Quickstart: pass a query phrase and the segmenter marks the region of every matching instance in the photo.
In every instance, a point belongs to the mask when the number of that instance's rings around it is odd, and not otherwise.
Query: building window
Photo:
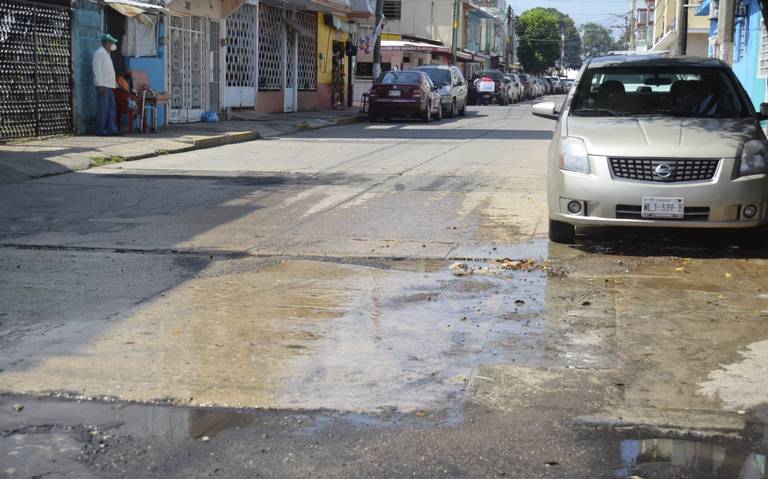
[[[738,57],[739,61],[744,60],[746,53],[746,32],[747,26],[745,21],[742,21],[739,28],[738,39]]]
[[[765,24],[761,20],[760,41],[759,62],[759,66],[758,77],[763,78],[768,78],[768,33]]]
[[[383,11],[384,17],[390,20],[401,20],[401,0],[384,0],[383,5]]]

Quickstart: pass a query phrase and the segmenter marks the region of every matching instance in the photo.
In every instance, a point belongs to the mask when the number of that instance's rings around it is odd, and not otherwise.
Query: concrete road
[[[742,249],[728,234],[592,230],[572,247],[550,245],[546,239],[544,159],[553,124],[531,116],[531,105],[473,107],[465,118],[429,124],[406,122],[349,125],[284,137],[115,165],[0,187],[0,477],[412,477],[737,477],[764,478],[768,387],[768,281],[765,250]],[[455,261],[463,264],[467,274],[456,275]]]

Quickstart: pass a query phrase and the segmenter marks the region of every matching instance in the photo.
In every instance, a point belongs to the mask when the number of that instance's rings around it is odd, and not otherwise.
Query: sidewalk
[[[319,111],[267,114],[250,111],[231,112],[229,120],[216,123],[196,123],[171,125],[157,134],[135,134],[117,137],[69,136],[4,144],[0,144],[0,184],[19,182],[34,178],[81,170],[111,162],[136,160],[164,154],[175,153],[289,134],[301,131],[357,122],[367,118],[355,109],[336,111]]]

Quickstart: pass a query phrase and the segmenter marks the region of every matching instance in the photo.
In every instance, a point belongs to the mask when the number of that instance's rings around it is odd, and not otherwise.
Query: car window
[[[382,84],[395,84],[399,83],[404,84],[417,84],[421,83],[421,81],[419,73],[413,72],[399,72],[391,71],[384,74],[380,82]]]
[[[578,85],[571,109],[573,115],[608,116],[658,115],[681,117],[744,117],[752,114],[739,94],[732,78],[724,69],[685,67],[635,67],[631,68],[611,68],[587,70]]]
[[[478,74],[481,76],[486,76],[494,80],[495,81],[502,81],[502,75],[500,72],[496,71],[482,71]]]
[[[425,68],[421,70],[435,83],[444,83],[450,86],[451,82],[451,75],[450,71],[446,69],[430,68]]]

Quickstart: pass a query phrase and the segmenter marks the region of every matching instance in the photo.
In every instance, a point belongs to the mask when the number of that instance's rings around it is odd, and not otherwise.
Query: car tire
[[[461,117],[467,116],[466,115],[466,100],[465,103],[462,108],[458,111],[458,115]]]
[[[437,110],[433,118],[433,120],[437,121],[441,121],[443,118],[443,114],[442,105],[440,105]]]
[[[448,114],[448,118],[455,118],[458,114],[457,103],[455,97],[452,102],[451,108]]]
[[[425,111],[422,116],[422,120],[425,124],[430,122],[432,118],[431,107],[431,102],[427,101],[426,107]]]
[[[549,220],[549,239],[553,242],[563,244],[573,244],[575,241],[575,227],[574,225],[554,220]]]
[[[379,118],[378,115],[370,111],[368,113],[368,119],[370,123],[374,123],[378,121]]]

